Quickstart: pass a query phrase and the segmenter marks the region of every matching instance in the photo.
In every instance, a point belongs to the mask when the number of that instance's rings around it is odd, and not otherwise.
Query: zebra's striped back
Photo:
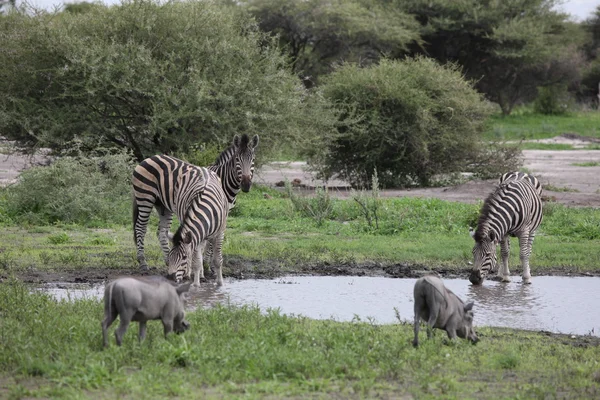
[[[134,170],[132,181],[135,201],[139,210],[150,213],[154,204],[159,204],[174,212],[179,216],[183,215],[184,211],[188,209],[192,199],[205,188],[209,172],[206,168],[200,168],[170,156],[162,155],[157,155],[148,158],[141,162]]]
[[[486,199],[480,213],[477,229],[474,233],[475,245],[473,249],[474,264],[470,279],[472,283],[479,284],[491,270],[495,270],[497,261],[496,245],[508,236],[533,237],[542,220],[542,202],[539,192],[530,179],[516,179],[512,178],[505,181]]]
[[[538,179],[534,176],[530,174],[524,172],[516,171],[514,172],[509,172],[502,175],[499,181],[499,184],[503,184],[508,182],[512,180],[518,180],[525,179],[529,180],[532,185],[541,197],[542,193],[542,186]]]
[[[259,141],[259,136],[255,135],[251,141],[247,133],[241,136],[235,135],[231,145],[218,156],[214,164],[208,167],[210,170],[215,172],[221,179],[223,188],[231,208],[235,205],[236,197],[240,190],[248,192],[251,187],[254,169],[255,151]]]

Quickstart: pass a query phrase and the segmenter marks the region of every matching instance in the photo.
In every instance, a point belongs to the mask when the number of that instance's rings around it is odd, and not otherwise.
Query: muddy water
[[[416,279],[396,279],[377,277],[286,277],[271,280],[225,280],[224,287],[218,288],[209,283],[198,289],[192,289],[186,302],[187,308],[210,307],[216,304],[257,304],[262,310],[277,309],[286,314],[301,315],[317,319],[332,319],[343,321],[357,319],[384,324],[397,322],[395,307],[402,320],[413,320],[413,287]],[[480,326],[493,326],[537,330],[545,330],[558,333],[589,334],[600,336],[600,277],[561,277],[539,276],[533,278],[533,285],[521,285],[519,277],[513,277],[514,282],[506,284],[489,281],[478,287],[471,286],[466,279],[446,279],[444,284],[464,300],[475,302],[475,325]],[[64,289],[55,287],[46,290],[58,298],[78,298],[88,296],[99,298],[103,292],[101,287]]]

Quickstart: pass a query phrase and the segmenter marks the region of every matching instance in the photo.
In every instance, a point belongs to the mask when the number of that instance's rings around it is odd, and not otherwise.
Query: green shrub
[[[480,139],[484,121],[491,111],[490,107],[462,76],[457,65],[441,66],[431,59],[420,57],[401,61],[383,61],[377,66],[362,69],[355,65],[344,65],[325,79],[324,95],[332,101],[345,107],[346,111],[341,117],[338,134],[323,146],[326,150],[315,153],[314,162],[321,163],[321,173],[327,177],[337,173],[357,187],[370,187],[372,174],[377,169],[379,182],[383,188],[408,185],[429,185],[436,174],[447,174],[464,170],[470,162],[480,154],[482,147]]]
[[[553,86],[541,87],[538,88],[538,95],[534,103],[534,108],[535,112],[547,115],[560,115],[568,113],[572,106],[573,101],[569,93],[566,85],[551,85]]]
[[[22,172],[18,182],[3,189],[5,213],[13,219],[38,224],[59,222],[70,223],[78,223],[90,226],[108,223],[129,223],[131,219],[131,186],[130,179],[133,168],[130,156],[122,153],[95,157],[61,157],[48,166],[34,167]]]

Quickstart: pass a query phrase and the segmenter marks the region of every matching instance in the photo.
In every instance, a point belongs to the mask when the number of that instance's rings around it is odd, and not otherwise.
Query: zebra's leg
[[[204,279],[203,260],[203,254],[207,241],[203,240],[198,246],[193,255],[192,260],[192,267],[194,270],[194,281],[193,285],[196,287],[200,287],[200,278]]]
[[[212,266],[211,263],[213,251],[212,248],[212,241],[209,241],[206,247],[205,246],[204,256],[204,260],[206,260],[208,268],[210,275],[214,275],[214,271]]]
[[[218,233],[217,237],[212,240],[212,258],[211,265],[215,267],[216,279],[217,286],[223,286],[222,266],[223,262],[222,251],[222,247],[224,238],[224,234],[223,232],[219,234]]]
[[[520,258],[523,271],[522,279],[524,284],[531,284],[531,276],[530,271],[529,260],[535,235],[534,232],[530,234],[525,234],[519,237],[520,249]]]
[[[148,267],[144,251],[144,241],[147,229],[148,222],[153,205],[151,201],[140,204],[134,199],[133,208],[134,239],[136,244],[137,252],[137,260],[142,270],[148,270]]]
[[[510,282],[509,262],[510,248],[510,239],[508,235],[502,239],[500,243],[501,251],[501,258],[502,266],[498,270],[497,275],[502,278],[502,282]]]
[[[168,233],[172,222],[173,212],[169,210],[163,206],[156,206],[160,218],[158,226],[157,235],[159,242],[165,258],[165,263],[169,252],[169,240]]]

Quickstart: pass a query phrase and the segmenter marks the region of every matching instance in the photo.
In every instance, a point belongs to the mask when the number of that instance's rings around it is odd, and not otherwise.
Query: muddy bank
[[[274,260],[268,261],[255,261],[242,259],[238,257],[225,257],[223,272],[224,277],[238,279],[270,279],[288,275],[339,276],[356,276],[406,278],[417,278],[431,272],[436,272],[445,278],[468,278],[469,269],[461,267],[450,267],[446,266],[430,267],[419,264],[401,263],[386,264],[377,262],[371,262],[347,264],[316,263],[298,264],[291,265]],[[140,271],[134,268],[105,268],[91,267],[78,269],[44,270],[29,269],[24,271],[15,271],[14,276],[23,282],[36,284],[57,282],[99,284],[120,276],[139,275],[166,275],[166,269],[151,268],[147,271]],[[558,267],[554,268],[545,268],[541,274],[534,270],[531,275],[560,276],[600,276],[600,272],[592,273],[587,272],[583,273],[569,267]],[[516,265],[511,271],[513,280],[520,280],[520,270]],[[3,272],[0,276],[0,282],[9,278],[10,274]],[[209,270],[206,274],[207,281],[211,281],[215,277]]]

